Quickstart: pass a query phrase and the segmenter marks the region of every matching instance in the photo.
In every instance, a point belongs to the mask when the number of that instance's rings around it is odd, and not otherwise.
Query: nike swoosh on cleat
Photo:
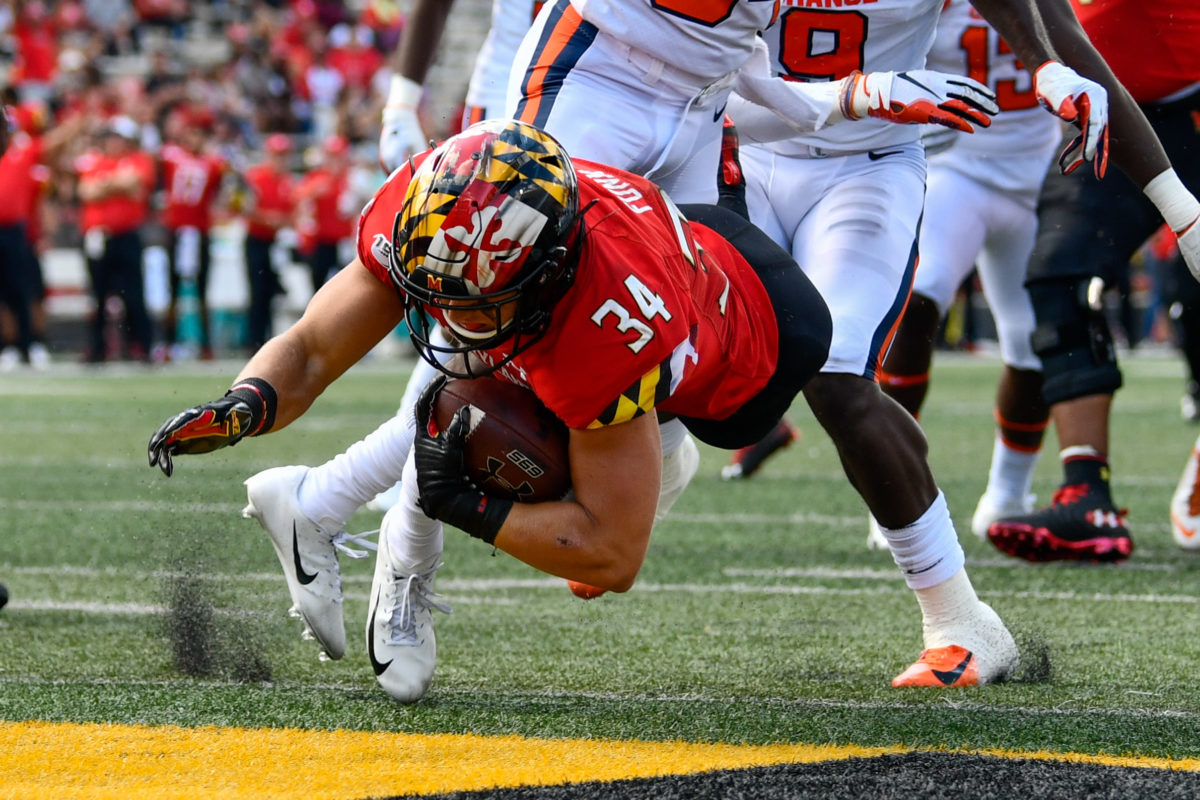
[[[713,117],[713,121],[716,122],[722,118],[724,114],[728,104],[722,104],[715,112]]]
[[[952,669],[948,671],[943,671],[931,668],[930,671],[934,676],[946,686],[950,686],[961,677],[973,657],[972,653],[968,652],[961,662]]]
[[[901,154],[904,151],[883,151],[879,152],[875,151],[868,151],[868,157],[871,161],[875,161],[893,155]]]
[[[293,560],[298,579],[301,585],[307,585],[316,579],[318,573],[307,573],[304,569],[298,553],[298,538],[296,528],[296,524],[294,521],[293,526]]]
[[[375,675],[379,676],[383,674],[393,662],[390,659],[387,663],[382,663],[377,660],[374,648],[374,634],[376,609],[373,609],[369,625],[368,648],[369,656]]]

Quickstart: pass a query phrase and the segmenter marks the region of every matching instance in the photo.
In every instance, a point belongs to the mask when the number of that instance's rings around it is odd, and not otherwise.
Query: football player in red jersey
[[[119,294],[124,301],[126,316],[124,328],[130,355],[148,361],[153,337],[152,323],[145,305],[142,266],[143,247],[140,230],[147,217],[156,174],[153,158],[139,147],[140,126],[129,117],[115,117],[107,123],[100,150],[84,152],[74,163],[78,179],[78,192],[81,203],[80,221],[96,310],[90,328],[90,349],[85,358],[90,362],[103,362],[107,356],[104,336],[106,299],[111,293]]]
[[[436,362],[432,349],[447,348],[457,357],[441,370],[451,375],[491,375],[529,387],[569,428],[573,495],[562,501],[522,505],[481,494],[461,471],[462,417],[437,436],[428,427],[429,407],[441,381],[433,382],[416,405],[416,444],[404,465],[403,500],[384,517],[366,638],[377,678],[389,694],[405,703],[418,700],[429,687],[436,658],[433,579],[442,557],[442,521],[452,525],[546,572],[616,592],[630,589],[643,561],[662,493],[659,424],[667,417],[679,418],[694,436],[717,447],[736,448],[755,441],[778,420],[826,358],[831,326],[826,305],[792,259],[743,218],[718,206],[694,205],[678,209],[656,185],[622,170],[568,157],[553,138],[524,122],[501,120],[477,124],[394,172],[365,209],[358,226],[358,258],[323,287],[295,326],[266,345],[248,362],[225,398],[185,410],[162,424],[149,441],[149,461],[171,474],[174,455],[206,452],[282,427],[297,418],[331,382],[407,316],[421,355]],[[453,330],[456,344],[431,341],[426,314]],[[278,555],[293,559],[291,538]],[[344,641],[321,643],[344,651]]]
[[[291,140],[286,134],[274,133],[264,139],[265,160],[247,169],[244,175],[247,198],[243,210],[246,216],[247,229],[244,248],[250,297],[248,313],[248,348],[252,354],[271,337],[271,307],[273,298],[281,289],[271,258],[271,251],[279,230],[290,224],[294,210],[294,182],[287,163],[291,152]]]
[[[171,297],[164,322],[166,343],[174,349],[178,339],[177,319],[180,291],[185,279],[194,281],[199,306],[201,358],[211,359],[210,318],[207,303],[207,287],[211,261],[211,245],[212,211],[228,164],[217,154],[205,151],[205,138],[211,127],[211,117],[207,114],[184,114],[172,120],[176,130],[175,141],[164,146],[160,154],[165,192],[164,225],[169,235],[170,285]]]
[[[343,265],[338,256],[340,244],[353,235],[358,201],[350,187],[350,143],[343,135],[336,134],[328,137],[321,144],[322,164],[307,173],[298,183],[295,189],[298,221],[297,226],[298,233],[309,240],[307,256],[311,273],[314,293]]]
[[[1031,342],[1044,367],[1044,399],[1049,403],[1059,442],[1063,480],[1050,505],[1024,515],[1007,515],[987,528],[988,539],[1004,553],[1034,561],[1066,560],[1118,561],[1134,551],[1124,511],[1114,503],[1110,486],[1108,425],[1113,397],[1122,382],[1112,337],[1101,309],[1100,294],[1105,284],[1113,285],[1126,270],[1133,253],[1165,222],[1178,234],[1179,248],[1192,273],[1200,279],[1200,206],[1194,194],[1200,191],[1200,47],[1200,6],[1188,0],[1073,2],[1071,4],[1083,29],[1126,90],[1108,93],[1115,113],[1121,107],[1141,112],[1143,129],[1114,127],[1113,154],[1123,147],[1122,174],[1112,170],[1102,181],[1092,174],[1062,175],[1053,167],[1045,179],[1039,201],[1039,232],[1026,277],[1037,324]],[[1200,497],[1191,460],[1172,505],[1176,539],[1183,546],[1200,547],[1200,542],[1184,533],[1200,521]],[[1145,146],[1156,135],[1161,147]]]

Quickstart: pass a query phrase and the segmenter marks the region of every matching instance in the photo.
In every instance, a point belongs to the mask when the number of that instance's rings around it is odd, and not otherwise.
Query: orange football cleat
[[[923,651],[918,661],[892,680],[892,686],[897,688],[920,687],[930,687],[939,688],[977,686],[979,682],[976,660],[972,652],[958,645],[949,645],[944,647],[932,648]]]
[[[598,597],[606,592],[607,590],[596,587],[578,581],[567,580],[568,587],[573,594],[582,599],[589,600]]]

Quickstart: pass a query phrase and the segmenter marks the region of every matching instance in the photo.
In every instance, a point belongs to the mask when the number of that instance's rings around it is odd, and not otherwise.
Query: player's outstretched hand
[[[920,124],[931,123],[966,132],[973,132],[975,124],[985,128],[990,125],[991,117],[999,111],[994,93],[984,85],[968,77],[928,70],[911,70],[902,72],[853,73],[846,81],[842,96],[842,112],[849,120],[869,116],[903,124]]]
[[[489,496],[478,490],[466,476],[463,452],[463,442],[470,423],[470,410],[466,405],[457,410],[444,430],[438,430],[433,413],[438,394],[447,382],[445,375],[438,375],[422,392],[415,409],[416,433],[414,444],[414,457],[417,474],[418,502],[425,514],[462,530],[488,543],[492,543],[512,508],[512,500]]]
[[[220,399],[190,408],[175,415],[163,422],[150,438],[148,449],[149,466],[158,466],[168,478],[173,473],[173,456],[180,454],[201,454],[235,444],[255,427],[256,421],[248,403],[240,397],[228,395]]]
[[[411,157],[426,150],[430,142],[424,134],[417,112],[422,88],[416,83],[401,76],[394,76],[390,94],[382,113],[382,122],[379,146],[379,161],[384,170],[390,173]]]
[[[1095,176],[1102,179],[1106,171],[1108,156],[1108,124],[1109,108],[1107,91],[1102,85],[1081,76],[1072,69],[1056,61],[1047,61],[1034,72],[1035,91],[1039,103],[1062,119],[1074,125],[1081,131],[1063,151],[1059,158],[1059,164],[1063,174],[1068,174],[1085,162],[1092,162]]]

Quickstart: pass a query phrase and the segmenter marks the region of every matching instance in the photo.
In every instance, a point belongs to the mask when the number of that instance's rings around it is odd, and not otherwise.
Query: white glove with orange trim
[[[1047,61],[1034,72],[1034,86],[1038,102],[1058,117],[1075,125],[1081,131],[1062,152],[1058,160],[1062,174],[1069,174],[1084,162],[1091,162],[1097,179],[1104,177],[1108,159],[1108,124],[1109,108],[1107,90],[1100,84],[1081,76],[1072,69],[1056,61]]]
[[[999,112],[994,93],[987,87],[971,78],[928,70],[910,70],[901,72],[853,73],[844,81],[841,98],[841,111],[846,118],[853,120],[868,116],[902,124],[916,124],[931,123],[966,132],[974,132],[973,124],[988,128],[992,116]]]

